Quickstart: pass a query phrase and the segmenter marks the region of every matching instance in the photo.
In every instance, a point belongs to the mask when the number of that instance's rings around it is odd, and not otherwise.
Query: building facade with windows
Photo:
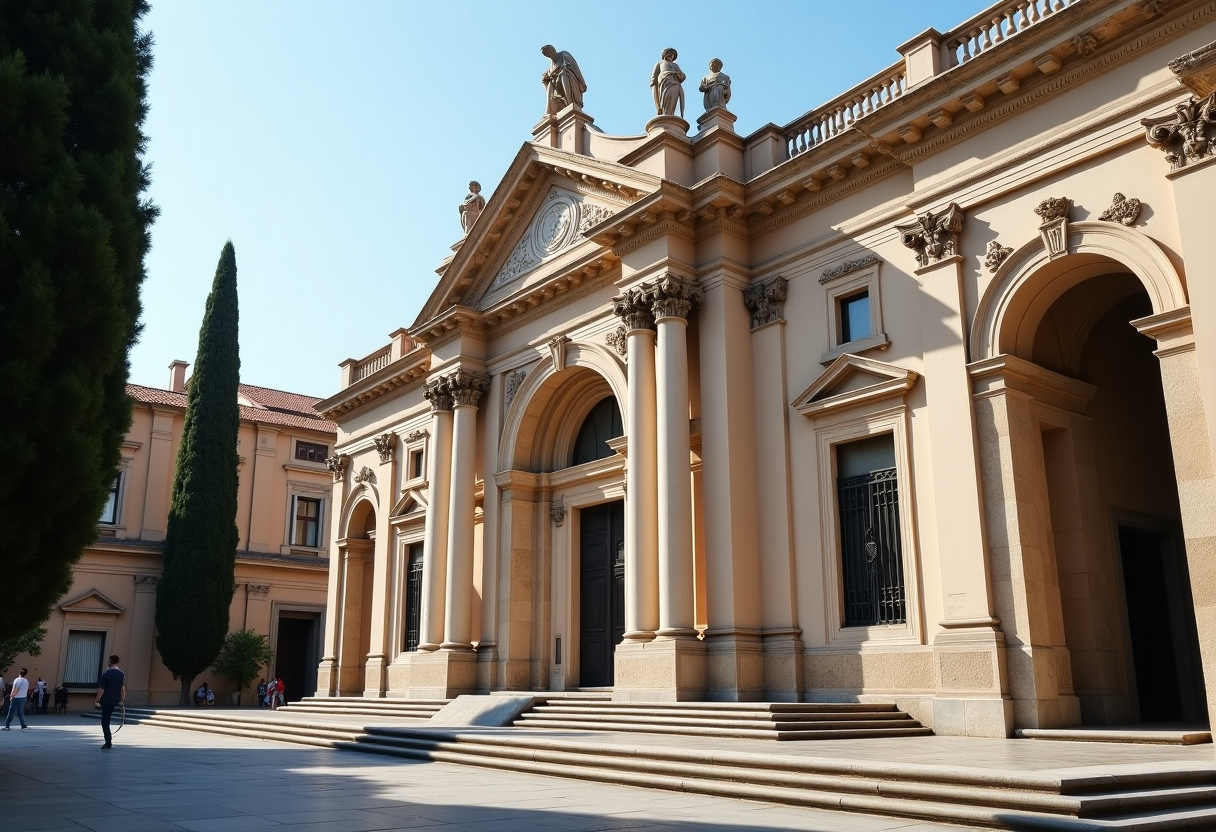
[[[130,385],[127,390],[134,401],[133,422],[122,448],[122,462],[98,526],[98,538],[73,568],[73,586],[52,611],[40,657],[20,656],[15,665],[30,668],[30,678],[44,677],[53,687],[61,682],[86,696],[76,697],[76,708],[91,708],[97,680],[109,654],[118,653],[125,671],[129,704],[177,704],[180,686],[159,660],[153,633],[156,595],[178,446],[185,416],[186,362],[171,363],[169,390]],[[324,460],[332,454],[336,428],[312,409],[318,399],[245,384],[239,386],[240,403],[237,586],[230,613],[231,630],[247,628],[269,635],[276,666],[266,669],[284,678],[289,699],[313,692],[324,623],[332,478]],[[222,695],[234,687],[231,679],[200,676]],[[248,693],[242,703],[253,704]]]
[[[1216,240],[1208,221],[1216,171],[1216,6],[1184,0],[1036,0],[995,4],[945,33],[929,29],[898,48],[902,60],[794,121],[739,135],[729,110],[710,107],[692,127],[676,115],[659,115],[634,137],[602,134],[579,102],[550,107],[453,253],[419,318],[371,356],[342,363],[342,390],[316,407],[338,424],[326,635],[317,693],[330,696],[446,697],[474,691],[609,688],[618,700],[893,701],[941,734],[1007,736],[1014,728],[1204,719],[1216,700],[1216,609],[1206,590],[1216,570]],[[603,87],[586,66],[588,111]]]

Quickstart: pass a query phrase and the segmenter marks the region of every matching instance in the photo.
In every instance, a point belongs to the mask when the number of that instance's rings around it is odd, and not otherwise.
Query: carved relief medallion
[[[611,208],[586,202],[580,194],[553,186],[546,196],[531,223],[493,280],[491,289],[507,284],[540,266],[546,260],[560,253],[582,239],[582,235],[588,228],[605,220],[615,213]]]
[[[1101,221],[1117,222],[1129,227],[1135,224],[1141,211],[1141,201],[1135,198],[1127,198],[1121,193],[1115,193],[1111,206],[1098,217]]]

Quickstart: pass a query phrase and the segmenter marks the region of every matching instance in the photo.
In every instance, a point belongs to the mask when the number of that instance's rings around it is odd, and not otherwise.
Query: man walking
[[[109,658],[109,668],[101,675],[95,703],[100,705],[104,743],[100,748],[107,749],[112,748],[112,738],[110,726],[111,719],[114,709],[125,701],[125,674],[118,668],[119,656],[112,654]]]
[[[27,669],[21,668],[18,677],[14,680],[11,692],[7,717],[3,730],[11,730],[11,724],[14,714],[18,716],[22,730],[28,728],[24,719],[24,710],[29,688],[29,683],[27,677]]]

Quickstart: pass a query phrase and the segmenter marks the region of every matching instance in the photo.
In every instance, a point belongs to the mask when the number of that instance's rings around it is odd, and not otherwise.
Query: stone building
[[[1036,0],[995,4],[945,34],[930,29],[899,47],[900,61],[792,122],[738,135],[730,111],[713,106],[691,127],[675,114],[658,115],[635,137],[602,134],[573,92],[582,77],[569,54],[550,49],[549,108],[454,251],[418,319],[371,356],[342,363],[342,390],[317,408],[338,423],[327,625],[317,693],[330,696],[447,697],[466,692],[608,688],[616,699],[751,701],[893,701],[939,733],[1006,737],[1014,728],[1206,718],[1216,693],[1216,471],[1216,239],[1210,220],[1215,176],[1216,5],[1182,0]],[[682,78],[667,54],[655,77]],[[586,108],[594,109],[596,78],[589,73]]]
[[[121,655],[130,704],[177,704],[180,686],[160,661],[154,640],[156,595],[178,446],[184,425],[186,362],[171,363],[169,390],[127,385],[134,403],[133,423],[122,446],[122,463],[98,526],[98,538],[73,569],[73,586],[52,611],[40,657],[20,656],[14,666],[30,668],[30,678],[44,677],[52,687],[64,681],[70,690],[89,695],[74,697],[74,709],[91,707],[98,677],[109,653]],[[268,635],[276,656],[275,672],[284,678],[289,699],[313,692],[316,685],[316,666],[321,654],[329,541],[331,478],[324,461],[332,452],[336,428],[313,409],[317,399],[242,383],[240,392],[237,588],[230,612],[230,629],[248,628]],[[221,695],[234,688],[231,680],[204,675],[197,682],[209,681]],[[242,704],[253,704],[248,694]]]

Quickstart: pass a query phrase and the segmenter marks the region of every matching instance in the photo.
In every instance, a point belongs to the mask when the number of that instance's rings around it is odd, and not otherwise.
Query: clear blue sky
[[[696,84],[711,57],[721,57],[732,80],[736,129],[744,135],[769,122],[784,124],[899,59],[895,47],[930,26],[945,32],[984,7],[978,0],[827,2],[516,2],[314,2],[310,0],[156,0],[144,24],[156,37],[148,122],[153,198],[163,211],[153,229],[144,294],[143,334],[132,355],[132,382],[164,388],[171,359],[194,360],[204,302],[224,240],[235,242],[240,287],[242,382],[322,396],[337,392],[341,360],[365,355],[387,342],[389,331],[411,324],[436,281],[435,269],[461,234],[456,208],[470,179],[480,180],[487,198],[544,110],[540,74],[548,65],[538,48],[548,42],[575,55],[589,85],[584,108],[607,134],[639,134],[654,111],[647,80],[664,46],[675,46],[686,75],[690,122],[702,111]]]

